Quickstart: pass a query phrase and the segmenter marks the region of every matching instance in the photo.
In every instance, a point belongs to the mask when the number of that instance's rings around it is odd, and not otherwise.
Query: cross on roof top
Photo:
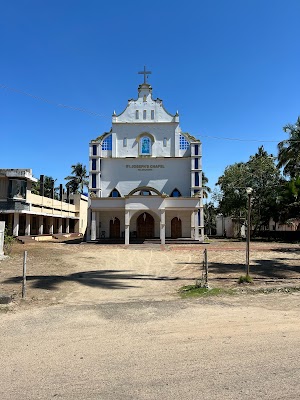
[[[144,66],[144,71],[141,71],[137,73],[139,74],[143,74],[144,76],[144,84],[148,83],[147,82],[146,79],[147,81],[147,75],[153,73],[150,71],[146,71],[146,66]]]

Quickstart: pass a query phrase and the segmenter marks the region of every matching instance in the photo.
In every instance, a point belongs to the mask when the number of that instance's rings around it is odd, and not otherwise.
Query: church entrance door
[[[120,238],[120,220],[117,218],[113,218],[115,219],[110,220],[110,235],[109,237],[113,239]]]
[[[182,226],[181,219],[180,219],[176,217],[171,220],[171,238],[175,239],[178,238],[182,237]]]
[[[148,213],[146,212],[142,214],[137,218],[137,237],[140,238],[154,238],[154,218]]]

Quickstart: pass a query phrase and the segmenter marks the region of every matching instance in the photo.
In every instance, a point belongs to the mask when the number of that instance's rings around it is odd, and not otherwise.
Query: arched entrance
[[[177,218],[179,217],[174,217],[171,221],[171,238],[175,239],[178,238],[182,237],[182,226],[181,219]]]
[[[113,239],[118,238],[120,238],[120,220],[118,218],[114,218],[110,220],[110,233],[109,237]]]
[[[137,237],[140,238],[154,238],[154,219],[149,213],[145,212],[144,212],[137,219]]]

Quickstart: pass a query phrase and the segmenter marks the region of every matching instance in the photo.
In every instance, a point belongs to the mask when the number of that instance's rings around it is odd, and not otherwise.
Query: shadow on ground
[[[254,279],[263,279],[267,278],[278,279],[300,279],[300,265],[290,265],[289,265],[283,261],[287,260],[283,258],[282,259],[266,260],[251,260],[250,267],[250,274],[256,278]],[[232,276],[227,276],[235,274],[236,276],[245,275],[245,264],[237,263],[232,263],[209,262],[208,260],[209,272],[211,274],[215,274],[214,278],[228,280],[232,279]],[[203,263],[176,263],[179,264],[184,264],[199,265],[199,268],[202,270]]]
[[[87,271],[69,274],[70,275],[31,275],[26,278],[28,282],[33,281],[32,287],[35,288],[49,290],[56,290],[61,283],[68,282],[76,282],[86,286],[102,288],[103,289],[126,289],[140,286],[133,286],[135,285],[126,284],[121,281],[154,280],[158,281],[163,279],[164,281],[178,279],[173,277],[148,275],[127,273],[123,270],[98,270],[96,271]],[[22,280],[22,276],[15,276],[17,277],[12,277],[4,281],[4,283],[20,283]]]
[[[253,264],[250,267],[250,274],[256,278],[254,279],[262,279],[266,278],[279,279],[300,279],[300,267],[293,265],[289,265],[279,260],[252,260]],[[232,274],[234,273],[242,275],[245,274],[245,264],[231,264],[209,263],[209,271],[214,274],[221,275],[220,278],[225,274]]]

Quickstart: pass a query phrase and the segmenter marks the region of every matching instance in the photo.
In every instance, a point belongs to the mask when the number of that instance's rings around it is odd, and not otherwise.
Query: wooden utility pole
[[[246,276],[249,276],[250,274],[250,265],[249,267],[250,261],[250,244],[251,224],[251,216],[250,218],[251,212],[251,200],[252,188],[250,192],[250,189],[251,188],[246,188],[249,189],[247,192],[248,196],[248,205],[247,224],[247,229],[246,248]]]
[[[204,254],[204,259],[205,275],[205,287],[208,288],[208,261],[207,254],[207,250],[205,247]]]
[[[27,251],[24,251],[23,266],[23,272],[22,289],[22,299],[25,299],[26,297],[26,274],[27,258]]]

